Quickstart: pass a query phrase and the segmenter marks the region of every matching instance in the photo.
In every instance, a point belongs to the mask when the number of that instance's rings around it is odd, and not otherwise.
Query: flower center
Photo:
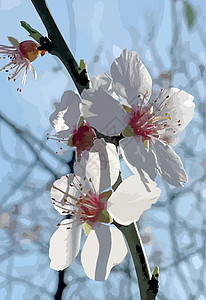
[[[30,40],[26,41],[24,41],[19,44],[19,50],[23,56],[29,60],[31,62],[32,62],[37,58],[39,54],[39,50],[37,48],[37,44],[34,42]]]
[[[8,78],[9,82],[11,80],[16,81],[23,73],[22,80],[22,84],[23,86],[26,82],[28,70],[32,70],[34,77],[35,80],[36,78],[36,73],[31,64],[38,56],[39,54],[44,55],[45,51],[42,51],[38,50],[37,46],[38,46],[35,42],[31,41],[24,41],[20,43],[16,40],[15,39],[10,37],[11,40],[12,38],[11,44],[12,42],[13,46],[10,46],[0,45],[0,55],[3,55],[3,59],[9,58],[10,62],[3,66],[4,67],[0,69],[0,71],[5,70],[8,74]],[[17,91],[21,92],[21,88],[17,87]]]
[[[65,192],[56,186],[52,187],[65,195],[64,203],[63,207],[60,202],[52,198],[54,205],[58,207],[63,209],[63,213],[64,213],[73,217],[71,221],[65,224],[68,225],[77,221],[78,225],[85,223],[85,222],[91,225],[98,221],[98,218],[103,210],[105,209],[105,203],[101,200],[105,197],[101,194],[98,194],[93,184],[91,179],[87,180],[85,176],[82,182],[75,174],[73,174],[74,178],[73,182],[69,184],[70,187],[75,189],[79,197],[74,196],[68,192]],[[70,180],[71,178],[70,176],[65,176]],[[70,227],[67,228],[70,229]]]
[[[73,134],[71,146],[72,146],[76,147],[77,151],[77,158],[80,158],[81,154],[81,152],[86,150],[89,151],[94,145],[94,138],[96,138],[96,134],[93,128],[86,123],[78,128],[77,130],[75,129]]]
[[[74,129],[73,132],[73,136],[72,134],[69,138],[47,137],[47,140],[56,140],[57,142],[66,144],[71,147],[76,147],[77,157],[77,161],[80,161],[81,157],[81,152],[85,151],[89,151],[94,145],[94,139],[96,138],[96,134],[93,128],[86,123],[85,123],[78,128],[79,129]],[[60,150],[63,150],[62,146],[61,148],[60,146]],[[60,152],[56,152],[57,155]],[[50,133],[46,134],[49,135],[49,134]]]
[[[104,208],[104,204],[105,203],[101,202],[101,195],[97,195],[97,194],[90,190],[87,195],[81,196],[83,197],[79,199],[79,209],[78,213],[80,217],[81,220],[88,223],[95,223],[97,220],[101,212]]]
[[[157,98],[157,99],[151,102],[151,101],[144,105],[145,95],[141,101],[138,101],[137,105],[132,107],[132,109],[128,110],[126,121],[129,126],[126,132],[127,135],[129,131],[130,136],[134,136],[141,137],[147,149],[148,147],[147,142],[154,139],[161,139],[161,135],[166,128],[169,127],[168,120],[172,120],[171,119],[170,115],[164,110],[167,104],[167,100],[170,96],[166,96],[157,106],[157,102],[161,95],[163,91],[162,89],[160,93]]]
[[[141,136],[143,140],[147,139],[151,139],[151,137],[153,137],[158,138],[159,136],[158,132],[162,130],[168,126],[166,120],[170,118],[169,116],[167,117],[159,117],[145,108],[142,111],[138,109],[134,110],[130,113],[130,118],[129,125],[133,128],[135,136]]]

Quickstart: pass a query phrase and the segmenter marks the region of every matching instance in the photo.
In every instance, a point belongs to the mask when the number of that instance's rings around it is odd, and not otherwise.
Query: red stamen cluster
[[[8,73],[8,80],[12,80],[16,81],[22,74],[23,72],[22,84],[24,85],[26,81],[28,70],[32,70],[33,72],[34,78],[36,78],[36,74],[31,64],[38,56],[41,51],[39,51],[37,47],[38,45],[34,42],[30,40],[31,41],[24,41],[15,46],[10,46],[0,45],[0,55],[2,55],[3,59],[9,58],[10,62],[3,66],[0,70],[6,70],[4,71]],[[21,92],[21,88],[16,88],[18,89],[16,90]]]
[[[62,190],[55,186],[52,187],[62,193],[65,197],[64,202],[64,206],[61,205],[61,203],[52,198],[54,205],[64,210],[61,212],[73,217],[71,221],[62,225],[69,225],[75,222],[79,225],[86,222],[91,225],[96,222],[101,212],[105,208],[105,204],[101,200],[104,195],[97,193],[91,179],[87,180],[85,176],[83,182],[80,182],[80,179],[74,173],[73,175],[76,180],[76,183],[72,182],[69,186],[73,188],[74,187],[76,191],[80,193],[79,197],[74,196],[69,193]],[[70,177],[66,176],[69,181]],[[88,187],[86,189],[86,183]],[[72,227],[68,227],[69,230]]]
[[[79,201],[79,209],[78,213],[80,217],[81,220],[85,222],[94,223],[96,222],[99,215],[104,208],[104,205],[102,201],[101,203],[101,195],[98,195],[90,190],[89,192],[88,190],[88,195],[83,196]]]
[[[129,112],[128,112],[126,120],[127,124],[131,126],[134,132],[135,136],[140,137],[142,137],[142,140],[151,140],[152,138],[156,139],[161,137],[160,136],[161,132],[166,128],[169,127],[167,120],[172,118],[166,112],[164,116],[160,116],[160,113],[165,105],[167,105],[168,104],[164,102],[170,97],[166,96],[161,102],[158,106],[155,106],[157,100],[152,101],[145,105],[143,105],[146,95],[145,95],[140,103],[138,102],[136,106],[133,106],[131,111]]]

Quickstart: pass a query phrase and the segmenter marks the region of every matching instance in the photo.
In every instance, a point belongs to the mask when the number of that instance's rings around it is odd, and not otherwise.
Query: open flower
[[[139,175],[133,175],[122,182],[115,192],[107,189],[116,181],[118,168],[110,168],[109,166],[102,171],[102,164],[97,161],[95,173],[94,168],[95,160],[99,154],[93,154],[90,151],[90,156],[83,170],[87,176],[83,177],[72,174],[65,176],[54,182],[51,192],[52,202],[59,213],[68,217],[60,223],[58,228],[51,238],[49,254],[51,261],[50,267],[58,271],[64,269],[70,265],[78,254],[80,248],[81,232],[83,227],[88,236],[82,250],[81,259],[85,272],[90,279],[101,281],[106,280],[113,266],[120,263],[127,254],[127,248],[122,233],[116,228],[108,224],[114,219],[119,223],[127,225],[139,219],[140,215],[154,203],[160,195],[160,191],[156,186],[149,178],[146,186],[141,180]],[[110,159],[114,156],[113,149],[107,149],[107,153]],[[78,173],[81,168],[80,163],[76,163],[74,168]]]
[[[93,147],[96,136],[94,129],[90,126],[88,122],[84,121],[83,117],[81,117],[80,108],[81,100],[79,96],[72,91],[65,91],[61,99],[61,102],[57,102],[54,104],[56,108],[55,112],[50,116],[50,122],[57,132],[56,137],[49,139],[54,139],[70,147],[76,147],[77,161],[80,161],[82,153],[89,151]]]
[[[34,79],[36,79],[36,73],[32,65],[32,62],[38,57],[39,53],[43,53],[44,52],[38,50],[38,45],[34,42],[32,40],[24,41],[20,43],[16,39],[12,37],[8,37],[9,40],[13,46],[0,45],[0,54],[3,59],[9,58],[10,62],[6,64],[3,68],[0,69],[0,71],[5,70],[8,74],[8,80],[12,80],[16,81],[16,79],[20,77],[23,72],[22,82],[23,86],[26,82],[28,70],[30,70],[33,72]],[[21,91],[19,88],[16,90]]]
[[[193,116],[194,110],[193,96],[184,91],[175,88],[171,88],[167,90],[162,89],[158,95],[154,100],[150,99],[152,87],[152,80],[146,68],[139,58],[136,52],[131,52],[125,48],[120,56],[112,63],[111,70],[112,79],[105,73],[91,80],[91,88],[82,92],[82,112],[85,119],[101,133],[111,136],[115,134],[123,133],[125,138],[120,141],[120,146],[124,159],[133,172],[143,175],[143,171],[147,172],[152,180],[155,178],[157,169],[167,182],[173,185],[178,186],[187,181],[187,177],[180,159],[169,144],[173,142],[177,136],[187,125],[191,120]]]

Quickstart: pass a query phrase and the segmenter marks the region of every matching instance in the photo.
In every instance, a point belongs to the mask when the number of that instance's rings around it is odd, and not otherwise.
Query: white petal
[[[67,225],[60,225],[60,226],[55,232],[51,238],[50,241],[49,256],[51,260],[50,267],[53,269],[58,270],[62,270],[68,267],[74,260],[78,253],[80,248],[81,232],[82,226],[73,225],[71,229],[67,229]],[[69,219],[62,221],[62,224],[68,223]]]
[[[108,171],[110,175],[110,184],[112,185],[117,181],[119,174],[120,170],[120,166],[119,155],[117,152],[116,146],[110,143],[107,143],[106,145],[106,149],[108,157]],[[106,167],[105,170],[106,172]],[[105,175],[106,177],[106,174]]]
[[[86,167],[86,175],[87,173],[90,177],[93,176],[94,178],[93,172],[98,169],[97,163],[99,166],[99,170],[100,170],[99,174],[100,184],[99,191],[101,192],[106,189],[112,186],[116,181],[119,175],[120,170],[120,166],[119,157],[116,148],[116,146],[110,143],[106,143],[103,139],[99,140],[96,140],[94,146],[90,151],[90,156],[91,158]]]
[[[105,90],[108,91],[112,89],[112,86],[113,82],[111,78],[107,73],[104,73],[98,76],[93,77],[90,82],[90,89],[92,89],[96,90],[100,87],[101,87]]]
[[[73,92],[73,91],[70,90],[65,92],[64,93],[61,99],[61,102],[58,102],[54,103],[54,104],[56,108],[55,112],[50,116],[50,122],[57,132],[59,137],[69,137],[72,133],[73,129],[74,130],[78,123],[80,115],[80,110],[79,105],[81,101],[78,95]]]
[[[126,126],[124,119],[126,115],[125,111],[119,103],[117,99],[110,95],[100,86],[97,90],[91,89],[84,90],[82,94],[82,99],[83,106],[82,104],[81,110],[85,119],[91,124],[91,126],[98,130],[100,133],[111,136],[114,135],[119,134],[123,131]]]
[[[138,99],[138,95],[144,96],[148,91],[147,98],[149,98],[151,94],[152,84],[152,80],[146,68],[142,62],[139,58],[136,52],[131,52],[126,48],[122,53],[119,58],[118,58],[112,63],[111,70],[112,78],[113,78],[117,94],[126,99],[130,105],[136,104]]]
[[[143,212],[151,207],[152,204],[156,202],[159,197],[161,193],[160,189],[156,187],[156,183],[147,177],[147,183],[142,181],[139,175],[132,175],[122,182],[114,193],[112,194],[107,203],[107,209],[113,218],[119,223],[124,225],[128,225],[138,220]]]
[[[67,208],[68,209],[73,209],[73,207],[67,206],[63,199],[67,199],[70,203],[75,204],[76,202],[70,197],[65,194],[66,193],[77,198],[81,195],[80,194],[74,186],[70,186],[71,183],[75,183],[78,187],[79,185],[79,181],[78,183],[77,179],[81,181],[83,179],[79,178],[74,178],[72,174],[69,174],[68,177],[64,176],[57,180],[53,183],[53,187],[51,189],[51,194],[52,202],[55,208],[60,214],[65,215],[67,214],[63,213]]]
[[[19,49],[19,44],[20,44],[18,40],[16,38],[8,36],[8,39],[11,44],[18,49]]]
[[[127,253],[127,248],[122,233],[118,229],[101,224],[99,226],[95,226],[91,231],[84,245],[81,256],[81,260],[86,274],[91,279],[99,281],[103,281],[107,279],[112,268],[114,266],[122,262],[125,257]]]
[[[178,155],[175,152],[170,146],[159,141],[155,141],[154,145],[152,142],[151,147],[155,153],[157,160],[157,165],[160,173],[164,179],[165,180],[172,185],[177,186],[181,186],[183,182],[187,182],[187,176],[184,169],[182,162]]]
[[[165,131],[164,136],[168,136],[169,137],[169,141],[171,141],[171,139],[174,134],[173,132],[175,131],[175,135],[181,132],[188,124],[192,119],[193,117],[195,105],[193,101],[194,97],[186,92],[177,88],[172,88],[168,90],[167,90],[163,93],[160,101],[161,101],[167,97],[165,96],[170,96],[164,101],[163,105],[163,109],[160,111],[159,115],[163,117],[168,116],[170,116],[171,120],[169,118],[167,121],[168,126],[169,124],[169,128],[166,128]],[[180,126],[178,125],[181,124]]]
[[[100,192],[100,193],[106,189],[112,186],[116,181],[119,175],[120,167],[119,158],[116,149],[115,145],[106,143],[103,139],[98,139],[94,141],[94,146],[89,150],[88,158],[82,157],[80,163],[76,162],[74,165],[74,172],[83,178],[86,175],[87,179],[91,178],[96,190]]]
[[[132,172],[139,174],[143,176],[142,170],[143,171],[144,171],[149,175],[152,180],[156,177],[156,170],[157,168],[154,154],[150,151],[148,152],[145,147],[141,140],[137,140],[133,137],[128,137],[130,138],[125,138],[120,141],[120,146],[122,150],[122,154],[125,161]]]

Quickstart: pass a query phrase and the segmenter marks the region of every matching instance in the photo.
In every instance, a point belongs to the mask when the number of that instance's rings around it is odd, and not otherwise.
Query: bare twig
[[[68,71],[78,90],[80,95],[84,88],[89,88],[89,82],[86,70],[84,70],[79,74],[80,68],[63,38],[50,12],[48,8],[45,0],[40,1],[38,0],[31,0],[40,17],[46,28],[48,33],[48,36],[51,42],[48,49],[50,53],[57,56],[62,62]],[[49,41],[45,39],[44,43],[49,43]]]
[[[67,162],[63,159],[56,155],[50,148],[45,145],[45,143],[37,138],[27,130],[23,129],[19,127],[10,120],[4,115],[0,111],[0,120],[1,120],[8,125],[15,131],[19,138],[23,140],[35,156],[39,163],[44,166],[45,169],[54,175],[55,179],[56,178],[62,175],[62,172],[60,172],[56,169],[54,168],[42,158],[40,151],[39,152],[35,146],[36,145],[38,145],[39,149],[44,150],[50,154],[56,161],[61,164],[63,169],[67,166]]]

